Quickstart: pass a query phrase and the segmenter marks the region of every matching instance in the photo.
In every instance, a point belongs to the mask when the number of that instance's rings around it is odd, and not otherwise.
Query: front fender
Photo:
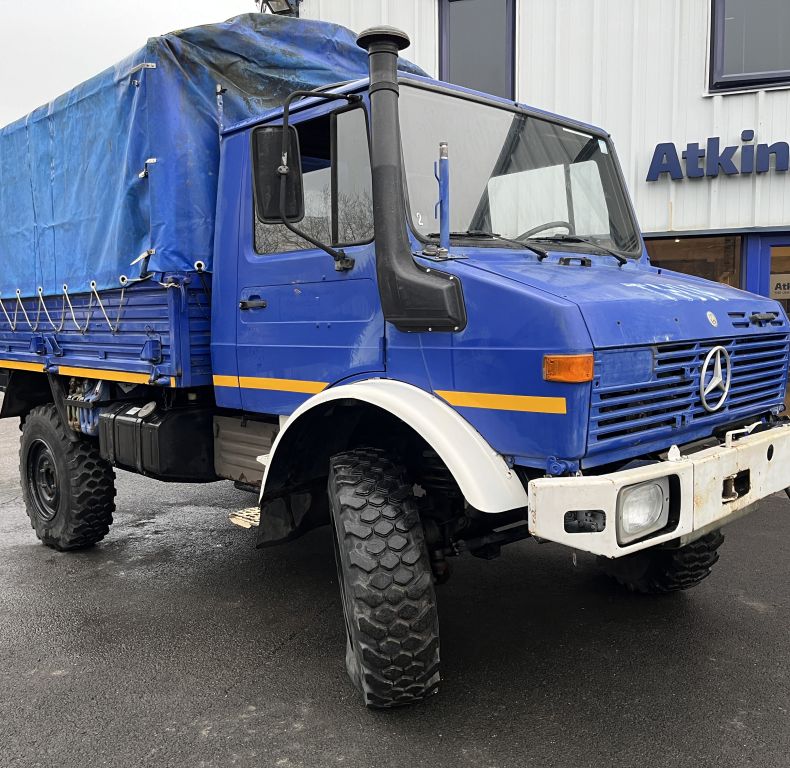
[[[264,458],[266,465],[261,491],[261,503],[266,495],[276,492],[279,481],[288,470],[282,464],[293,456],[288,448],[290,442],[300,437],[306,417],[317,409],[335,401],[355,401],[377,407],[396,417],[419,434],[445,463],[468,503],[482,513],[500,513],[528,506],[528,495],[518,476],[507,463],[463,417],[434,395],[407,383],[386,379],[370,379],[328,389],[312,397],[295,410],[277,437],[268,456]]]

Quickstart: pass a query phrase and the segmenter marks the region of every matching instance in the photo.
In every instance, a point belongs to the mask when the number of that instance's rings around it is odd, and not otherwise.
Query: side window
[[[337,198],[335,244],[349,244],[366,242],[372,239],[374,234],[373,221],[372,182],[365,113],[361,108],[338,114],[336,121],[336,160]]]
[[[367,242],[373,238],[372,188],[366,119],[364,110],[356,109],[335,115],[327,115],[295,125],[299,136],[305,203],[305,217],[296,226],[315,239],[334,246]],[[315,248],[282,224],[265,224],[255,219],[255,251],[261,255]]]

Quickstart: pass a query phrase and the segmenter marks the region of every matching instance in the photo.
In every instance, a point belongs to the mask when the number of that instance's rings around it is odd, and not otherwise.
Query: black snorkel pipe
[[[398,329],[407,332],[453,332],[463,330],[466,324],[466,314],[460,282],[456,277],[417,264],[413,257],[406,227],[406,212],[399,118],[399,93],[397,70],[399,51],[409,46],[410,40],[405,33],[394,28],[382,26],[366,30],[359,35],[356,43],[369,53],[372,186],[378,283],[384,317]]]

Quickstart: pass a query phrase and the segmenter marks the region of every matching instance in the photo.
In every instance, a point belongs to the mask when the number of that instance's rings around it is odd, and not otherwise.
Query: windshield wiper
[[[459,239],[463,238],[480,239],[491,239],[517,246],[518,248],[530,250],[536,254],[539,261],[541,261],[548,257],[549,253],[544,249],[531,243],[527,243],[499,235],[499,234],[476,229],[471,229],[463,232],[451,232],[449,237]],[[430,233],[428,237],[439,237],[438,233]]]
[[[565,242],[586,244],[594,247],[605,254],[610,255],[617,260],[620,266],[622,266],[628,263],[628,259],[611,249],[592,239],[582,237],[575,235],[563,234],[565,235],[559,235],[535,238],[526,238],[525,242],[531,242],[535,240],[555,242]]]

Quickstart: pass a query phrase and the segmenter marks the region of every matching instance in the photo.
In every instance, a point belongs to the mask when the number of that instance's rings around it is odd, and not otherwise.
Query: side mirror
[[[287,222],[300,222],[304,217],[304,196],[298,136],[296,129],[290,125],[288,129],[288,141],[287,164],[289,171],[285,176],[285,201],[284,212],[281,203],[281,192],[283,175],[278,172],[283,163],[283,128],[279,126],[265,126],[255,130],[253,134],[253,155],[255,190],[255,205],[258,219],[264,223],[274,224],[283,222],[283,211]]]

